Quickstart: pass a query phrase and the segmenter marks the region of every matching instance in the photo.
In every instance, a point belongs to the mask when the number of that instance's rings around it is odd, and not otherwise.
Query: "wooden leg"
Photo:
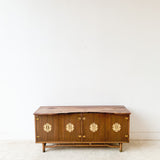
[[[122,152],[122,143],[120,143],[119,146],[120,146],[119,151]]]
[[[42,149],[44,153],[45,151],[45,149],[46,143],[42,143]]]

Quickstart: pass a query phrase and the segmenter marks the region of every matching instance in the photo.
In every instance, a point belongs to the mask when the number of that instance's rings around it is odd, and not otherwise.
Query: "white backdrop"
[[[124,105],[132,112],[131,119],[131,138],[146,139],[160,139],[160,115],[160,103],[159,99],[160,95],[160,7],[160,1],[156,0],[72,0],[1,0],[0,3],[0,114],[0,139],[34,139],[34,125],[33,112],[41,105],[86,105],[119,104]]]

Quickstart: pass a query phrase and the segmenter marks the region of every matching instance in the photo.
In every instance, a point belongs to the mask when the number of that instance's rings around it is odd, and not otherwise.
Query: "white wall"
[[[41,105],[59,105],[120,104],[124,105],[132,112],[131,119],[131,138],[154,139],[160,139],[160,115],[160,103],[159,99],[160,95],[160,20],[160,1],[156,0],[57,0],[1,0],[0,3],[0,114],[0,139],[34,139],[34,129],[33,112]]]

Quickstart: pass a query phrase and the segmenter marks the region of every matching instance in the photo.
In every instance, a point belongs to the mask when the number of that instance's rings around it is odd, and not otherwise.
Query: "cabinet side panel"
[[[37,142],[37,137],[36,139],[37,134],[37,130],[36,119],[36,117],[38,116],[34,115],[34,121],[35,133],[35,142]]]

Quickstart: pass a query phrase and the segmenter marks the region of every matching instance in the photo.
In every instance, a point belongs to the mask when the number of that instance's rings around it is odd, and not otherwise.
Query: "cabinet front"
[[[107,119],[106,114],[100,113],[83,113],[82,116],[82,132],[83,130],[82,137],[84,142],[102,142],[106,140],[106,137],[108,134],[106,130],[105,124],[106,124]]]
[[[58,121],[59,119],[58,127],[59,127],[58,131],[59,141],[66,142],[80,142],[82,140],[80,134],[81,136],[81,122],[80,117],[81,119],[81,113],[72,113],[70,114],[60,114],[59,117]]]
[[[36,128],[36,142],[52,141],[55,142],[77,142],[82,140],[80,134],[81,136],[81,122],[80,120],[81,114],[54,114],[56,115],[48,116],[35,116]]]
[[[56,116],[35,116],[36,130],[36,142],[51,141],[57,141],[58,139],[58,115],[54,115]]]
[[[111,116],[110,114],[110,141],[119,141],[128,142],[129,140],[129,115],[116,115],[112,114]]]

